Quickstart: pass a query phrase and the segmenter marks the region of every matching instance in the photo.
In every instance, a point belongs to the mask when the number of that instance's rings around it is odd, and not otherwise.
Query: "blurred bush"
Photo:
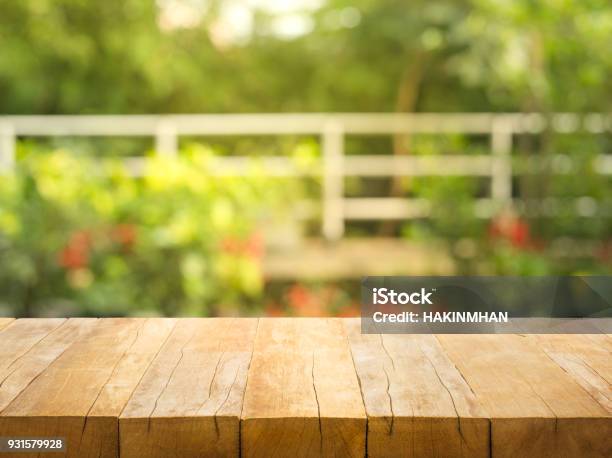
[[[38,153],[22,149],[16,170],[0,180],[0,314],[15,314],[21,316],[56,315],[125,315],[159,313],[166,315],[210,315],[222,313],[247,313],[261,293],[263,284],[260,262],[265,247],[260,226],[267,225],[291,194],[291,187],[279,180],[271,181],[257,174],[236,178],[214,176],[209,168],[213,153],[201,147],[191,147],[177,159],[145,158],[143,179],[129,176],[123,165],[113,160],[98,160],[61,151]]]
[[[543,275],[610,274],[612,270],[612,190],[610,175],[599,173],[597,157],[609,148],[609,137],[580,134],[550,135],[533,146],[534,136],[519,136],[511,156],[513,175],[512,191],[513,203],[493,203],[490,216],[477,216],[476,199],[490,197],[490,179],[469,176],[417,177],[405,180],[403,193],[426,200],[432,207],[429,217],[404,222],[400,231],[406,239],[427,243],[433,240],[444,241],[453,260],[457,275]],[[411,138],[412,154],[420,156],[461,153],[466,155],[487,154],[489,146],[459,135],[439,136],[418,135]]]
[[[266,248],[290,249],[309,228],[308,223],[295,217],[296,202],[303,197],[320,200],[318,179],[272,178],[263,174],[255,156],[249,174],[235,178],[214,174],[216,155],[210,148],[196,145],[185,148],[177,158],[144,156],[142,178],[133,177],[118,158],[96,159],[97,154],[76,154],[20,142],[16,168],[0,179],[0,315],[38,316],[93,315],[238,315],[259,314],[303,316],[357,314],[358,282],[352,279],[338,286],[326,279],[312,285],[297,277],[290,285],[264,280],[262,261]],[[594,172],[592,160],[601,147],[582,142],[575,146],[569,136],[545,160],[572,162],[563,173],[550,175],[524,171],[513,188],[517,201],[546,203],[549,195],[559,196],[561,204],[554,214],[526,214],[514,208],[499,208],[492,218],[475,217],[474,199],[488,195],[489,183],[477,177],[415,177],[403,183],[405,194],[430,202],[431,216],[403,222],[398,230],[411,243],[444,247],[454,262],[456,274],[467,275],[609,274],[612,270],[612,250],[609,177]],[[455,151],[479,155],[482,147],[459,136],[435,139],[417,135],[411,140],[416,155],[451,154]],[[292,156],[297,167],[311,168],[318,163],[320,151],[312,140],[293,145]],[[358,232],[350,222],[347,235],[376,236],[376,225]],[[365,181],[354,191],[371,196],[372,183]],[[512,159],[523,160],[519,151]]]

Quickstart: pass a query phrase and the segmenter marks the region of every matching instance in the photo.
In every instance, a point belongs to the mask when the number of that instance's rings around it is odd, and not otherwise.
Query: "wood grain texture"
[[[9,342],[0,334],[0,342],[5,352],[15,352],[12,362],[0,369],[0,412],[4,411],[11,402],[31,383],[76,340],[90,332],[96,323],[96,319],[86,318],[76,318],[63,321],[49,333],[40,339],[26,351],[18,352],[15,340]],[[15,324],[20,324],[13,330],[25,331],[17,333],[16,337],[19,336],[24,339],[40,328],[31,321],[25,320],[20,320]]]
[[[612,355],[609,344],[609,337],[605,335],[577,335],[548,334],[530,336],[543,351],[580,385],[586,391],[605,408],[608,413],[612,415]]]
[[[133,352],[141,353],[140,343],[144,342],[152,359],[157,348],[156,338],[163,337],[158,326],[149,327],[150,320],[136,319],[103,319],[96,322],[91,332],[86,332],[73,343],[21,392],[3,411],[0,417],[0,436],[60,436],[66,438],[68,446],[66,457],[118,457],[118,404],[125,403],[142,375],[138,366],[128,363],[134,360]],[[103,404],[110,389],[114,400],[108,404]],[[92,410],[97,414],[90,417]],[[50,452],[48,456],[58,456]],[[121,381],[113,385],[112,381]]]
[[[0,317],[0,331],[7,326],[13,321],[14,321],[14,318],[6,317]]]
[[[239,456],[239,425],[242,403],[257,325],[257,319],[186,319],[180,320],[142,379],[120,417],[121,457],[214,457]]]
[[[51,361],[44,358],[38,359],[39,352],[46,352],[53,353],[53,348],[47,350],[46,344],[40,345],[49,335],[61,328],[66,323],[66,319],[19,319],[11,322],[7,320],[7,325],[0,333],[0,414],[4,411],[14,399],[37,375],[49,365]],[[33,367],[32,363],[37,363]]]
[[[51,332],[63,324],[66,320],[62,318],[57,319],[24,319],[8,322],[6,327],[0,333],[0,341],[2,344],[0,347],[0,371],[5,372],[11,370],[13,364],[30,351],[35,345],[41,341]]]
[[[345,324],[348,332],[352,353],[368,417],[368,457],[398,457],[398,450],[405,450],[406,456],[417,457],[443,456],[448,457],[486,457],[489,453],[489,422],[474,393],[432,335],[397,335],[361,334],[360,320],[346,320]]]
[[[517,335],[438,335],[437,339],[464,377],[491,418],[491,454],[496,457],[534,456],[541,457],[608,457],[612,455],[612,419],[607,411],[529,338]]]
[[[68,453],[39,454],[51,457],[224,457],[229,456],[268,457],[364,457],[425,457],[432,456],[455,457],[607,457],[612,456],[612,337],[604,335],[361,335],[359,320],[321,319],[102,319],[77,318],[0,320],[0,389],[0,436],[61,436],[67,439]],[[21,457],[40,456],[36,453],[20,453]]]
[[[353,457],[365,457],[366,417],[345,331],[341,321],[336,319],[260,319],[243,408],[241,437],[242,457],[316,457],[320,456]]]

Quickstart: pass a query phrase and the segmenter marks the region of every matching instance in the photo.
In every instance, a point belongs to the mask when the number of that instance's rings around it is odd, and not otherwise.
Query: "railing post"
[[[491,174],[491,194],[493,199],[499,203],[506,204],[512,199],[512,168],[511,159],[513,126],[511,121],[502,115],[493,117],[491,133],[491,148],[493,156],[493,162]]]
[[[322,135],[323,169],[323,217],[322,228],[323,236],[329,241],[335,241],[340,239],[344,233],[344,212],[343,208],[344,186],[343,160],[344,158],[344,130],[341,124],[329,121],[324,127]]]
[[[0,121],[0,173],[4,173],[9,171],[13,168],[15,163],[16,137],[14,126],[10,122]]]
[[[155,151],[157,155],[169,157],[176,157],[178,154],[178,135],[175,123],[172,121],[163,119],[159,121],[156,127],[155,138]]]

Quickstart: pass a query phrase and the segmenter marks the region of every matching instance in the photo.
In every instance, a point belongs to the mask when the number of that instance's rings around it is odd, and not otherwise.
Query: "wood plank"
[[[257,319],[212,319],[181,319],[143,377],[120,417],[121,457],[194,457],[239,456],[239,425],[242,402],[257,324]]]
[[[145,352],[151,360],[164,339],[163,326],[155,325],[156,321],[137,319],[105,319],[98,321],[92,330],[74,343],[39,376],[33,380],[23,392],[7,406],[0,416],[0,436],[56,436],[65,437],[67,442],[67,457],[118,457],[118,412],[129,396],[145,369],[146,359]],[[104,403],[111,391],[116,398],[109,404]],[[96,416],[88,417],[95,408]],[[139,361],[140,365],[129,363],[135,360]]]
[[[609,352],[612,353],[612,334],[588,334],[583,336],[596,345],[596,346],[600,347]]]
[[[345,320],[346,326],[368,418],[368,457],[398,457],[398,450],[405,450],[406,456],[417,457],[443,456],[448,457],[485,457],[489,455],[489,421],[471,389],[432,335],[395,335],[361,334],[360,320]]]
[[[612,339],[605,335],[440,335],[361,335],[358,320],[316,319],[198,319],[196,319],[31,319],[9,320],[0,332],[0,436],[62,436],[68,438],[68,456],[73,457],[127,457],[251,456],[256,457],[364,456],[366,450],[370,457],[417,456],[612,456],[612,357]]]
[[[96,322],[94,318],[73,318],[62,322],[61,324],[19,356],[15,353],[15,358],[11,364],[0,369],[0,413],[4,410],[12,401],[77,339],[91,331]],[[22,338],[26,338],[29,333],[18,333]],[[0,333],[0,346],[5,344]],[[25,323],[29,326],[32,321]]]
[[[607,412],[612,414],[612,355],[607,346],[608,337],[604,335],[580,335],[547,334],[543,335],[533,335],[529,337],[535,339],[538,346],[586,391],[605,408]]]
[[[543,457],[607,457],[612,455],[612,419],[607,411],[527,337],[516,335],[440,335],[436,337],[451,359],[458,368],[491,418],[491,450],[494,457],[532,456]]]
[[[51,332],[63,324],[66,320],[62,318],[56,319],[22,319],[14,321],[0,332],[0,373],[4,373],[12,369],[12,365],[31,350],[34,346],[45,338]]]
[[[139,328],[128,350],[124,353],[97,397],[87,416],[86,427],[83,433],[83,445],[93,451],[100,450],[100,456],[109,457],[117,456],[119,448],[119,432],[118,418],[145,372],[152,362],[176,324],[177,319],[161,318],[151,318],[145,320]]]
[[[0,330],[4,329],[7,326],[12,322],[14,321],[14,318],[6,317],[0,317]]]
[[[313,456],[356,457],[365,457],[366,417],[345,331],[340,319],[260,319],[243,407],[241,437],[242,457],[309,457]]]

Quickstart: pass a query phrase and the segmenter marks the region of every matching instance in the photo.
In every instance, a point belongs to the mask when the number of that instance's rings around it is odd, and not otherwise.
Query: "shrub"
[[[258,227],[268,223],[275,210],[280,210],[290,193],[285,183],[252,174],[247,177],[219,177],[211,173],[212,152],[202,147],[191,147],[176,159],[144,158],[145,175],[141,178],[130,177],[124,166],[115,160],[98,161],[63,151],[40,153],[24,150],[15,170],[0,180],[0,313],[28,316],[49,314],[110,315],[153,314],[176,315],[208,315],[221,313],[216,304],[239,304],[243,308],[253,307],[262,290],[262,274],[260,263],[264,243]]]

